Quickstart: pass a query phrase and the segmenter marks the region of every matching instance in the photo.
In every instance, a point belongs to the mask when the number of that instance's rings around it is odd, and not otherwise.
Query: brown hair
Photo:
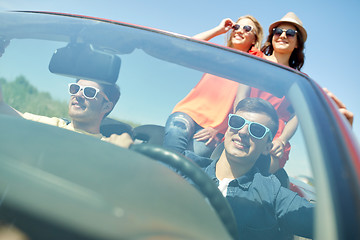
[[[279,124],[279,120],[278,115],[276,111],[270,102],[267,101],[260,98],[253,97],[251,98],[249,97],[242,100],[237,104],[236,108],[235,113],[239,111],[245,112],[260,113],[266,114],[266,115],[270,117],[271,121],[269,126],[268,126],[271,131],[273,137],[275,136],[278,130]],[[270,143],[273,139],[269,138]]]
[[[119,99],[121,94],[120,92],[120,88],[115,84],[108,84],[98,83],[101,87],[104,93],[109,99],[109,101],[113,103],[113,107],[111,111],[107,112],[104,116],[104,118],[110,114],[110,113],[113,109],[117,103]]]
[[[289,59],[289,65],[290,67],[300,71],[301,68],[303,67],[305,58],[304,51],[305,46],[302,34],[301,33],[298,28],[294,25],[297,31],[296,38],[297,36],[297,48],[294,49]],[[272,30],[263,46],[261,50],[265,55],[269,56],[273,54],[274,49],[272,43],[273,35],[273,30]]]
[[[250,15],[246,15],[238,18],[239,19],[235,22],[239,22],[241,19],[245,19],[246,18],[252,21],[254,24],[256,28],[254,32],[255,38],[256,39],[255,42],[254,47],[258,48],[259,50],[261,47],[261,46],[263,38],[263,29],[261,25],[257,20],[256,18]],[[232,33],[228,34],[226,42],[228,47],[233,47],[232,45],[231,38],[231,34]]]
[[[117,103],[121,95],[119,86],[114,83],[115,84],[104,83],[106,82],[100,82],[96,81],[99,85],[104,94],[108,97],[109,101],[113,103],[113,107],[110,111],[105,114],[103,118],[107,117],[111,112]],[[77,82],[82,79],[76,79],[76,83]],[[104,101],[106,101],[105,98]],[[92,81],[94,80],[89,80]]]

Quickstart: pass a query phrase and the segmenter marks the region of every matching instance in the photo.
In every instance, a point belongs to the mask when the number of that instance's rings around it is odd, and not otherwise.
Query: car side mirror
[[[77,43],[71,43],[63,48],[57,49],[53,55],[49,64],[49,69],[51,73],[62,75],[75,78],[104,82],[114,84],[117,80],[120,71],[121,59],[116,55],[95,49],[91,44]]]

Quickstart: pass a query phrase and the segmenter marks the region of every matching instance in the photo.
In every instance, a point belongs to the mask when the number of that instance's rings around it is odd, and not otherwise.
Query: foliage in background
[[[52,117],[59,117],[68,119],[68,105],[66,101],[62,101],[54,100],[48,92],[40,92],[33,86],[29,82],[24,76],[18,76],[15,81],[9,82],[4,78],[0,78],[0,82],[2,89],[4,101],[11,106],[21,112],[29,112],[35,114]]]

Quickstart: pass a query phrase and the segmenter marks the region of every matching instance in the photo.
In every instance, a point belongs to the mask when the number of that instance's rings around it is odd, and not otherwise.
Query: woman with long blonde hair
[[[182,153],[186,150],[192,150],[199,156],[209,157],[216,146],[220,141],[227,127],[228,116],[233,110],[238,88],[240,84],[236,82],[206,73],[205,73],[197,85],[192,89],[188,95],[175,106],[165,125],[165,130],[164,147]],[[259,49],[261,45],[263,37],[263,31],[259,22],[253,16],[247,15],[241,17],[235,22],[228,18],[222,20],[219,25],[209,30],[196,35],[193,38],[207,41],[215,37],[229,32],[227,41],[227,46],[262,58],[263,54]]]

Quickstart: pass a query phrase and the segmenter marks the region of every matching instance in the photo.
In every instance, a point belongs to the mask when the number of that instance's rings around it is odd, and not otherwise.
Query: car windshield
[[[229,49],[220,53],[216,48],[209,49],[202,45],[180,39],[166,37],[166,33],[156,34],[149,31],[143,31],[131,26],[121,28],[117,25],[111,25],[99,22],[91,22],[84,25],[79,19],[73,19],[62,26],[55,17],[53,21],[55,26],[65,28],[56,34],[42,29],[38,33],[32,29],[17,30],[17,35],[6,48],[6,52],[1,59],[2,74],[2,78],[9,83],[16,80],[20,83],[29,83],[29,87],[34,87],[40,92],[50,93],[51,98],[66,105],[69,99],[68,84],[74,82],[74,78],[51,73],[48,68],[51,57],[56,50],[68,46],[75,29],[79,41],[87,41],[100,49],[108,52],[117,54],[121,59],[121,67],[117,82],[121,91],[121,98],[109,117],[128,123],[134,127],[146,124],[153,124],[163,126],[177,103],[185,97],[196,85],[205,73],[207,73],[260,87],[277,96],[284,96],[289,90],[291,85],[296,85],[296,79],[305,77],[281,69],[273,68],[271,72],[266,70],[273,67],[250,56],[239,58],[233,56],[243,54]],[[292,160],[287,165],[288,171],[294,176],[304,175],[306,177],[312,178],[311,168],[308,164],[308,154],[304,143],[300,124],[292,141],[298,146],[293,149]],[[69,118],[67,114],[67,106],[60,108],[60,117]],[[28,110],[33,113],[42,114],[41,110],[34,107]],[[279,80],[278,84],[274,84],[268,78]],[[76,25],[71,29],[65,29],[71,24]],[[49,24],[49,30],[56,27]],[[257,73],[260,71],[264,72],[263,76]],[[20,27],[28,28],[28,24]],[[42,37],[45,33],[50,35]],[[104,42],[103,36],[107,36]],[[53,116],[59,116],[55,112]],[[181,55],[177,55],[181,51]],[[257,61],[257,65],[253,64]]]
[[[101,134],[107,137],[125,132],[132,136],[135,145],[147,144],[154,147],[163,147],[165,125],[175,109],[186,109],[185,97],[195,89],[204,77],[225,78],[235,91],[229,92],[232,103],[227,108],[227,114],[235,113],[233,104],[238,86],[249,87],[287,101],[286,106],[281,106],[279,111],[285,112],[284,123],[296,116],[299,121],[295,134],[290,138],[291,150],[283,169],[289,180],[288,187],[310,202],[323,205],[323,209],[317,209],[320,215],[326,212],[330,215],[328,226],[333,226],[333,213],[326,194],[321,192],[319,185],[326,192],[328,185],[320,181],[326,174],[323,170],[324,161],[328,156],[325,148],[326,142],[319,132],[326,131],[319,126],[331,123],[330,113],[325,111],[321,119],[315,119],[317,109],[325,106],[318,88],[308,77],[295,70],[272,63],[252,55],[185,36],[118,22],[45,13],[2,13],[0,17],[0,81],[4,102],[21,112],[57,118],[67,123],[74,117],[69,115],[69,101],[80,94],[87,100],[105,98],[103,89],[94,89],[87,82],[100,79],[107,84],[115,82],[119,86],[121,95],[117,104],[101,125]],[[21,162],[21,168],[6,175],[6,169],[1,174],[9,179],[19,179],[19,185],[5,185],[1,187],[2,197],[8,196],[16,207],[39,218],[44,217],[54,229],[72,228],[76,232],[87,232],[86,237],[117,239],[118,234],[126,233],[123,238],[148,239],[152,236],[170,236],[176,239],[190,238],[207,239],[209,235],[221,239],[233,238],[231,230],[227,229],[198,191],[180,177],[157,162],[155,164],[142,155],[127,149],[121,149],[92,137],[64,131],[58,132],[49,126],[42,128],[24,121],[4,118],[6,122],[17,126],[8,130],[13,137],[1,138],[1,145],[7,144],[8,153],[0,156],[11,170],[14,163]],[[48,182],[48,186],[30,187],[31,191],[44,194],[29,197],[25,183],[30,175],[37,178],[37,184]],[[127,224],[118,230],[115,226],[122,224],[105,217],[109,210],[104,203],[112,205],[111,216],[118,220],[125,215]],[[51,187],[50,182],[59,188],[66,186],[70,196],[81,195],[56,200],[55,194],[62,197],[60,192]],[[101,216],[107,224],[107,228],[93,227],[101,222],[87,224],[88,217]],[[198,102],[205,108],[211,108],[218,100],[213,98],[209,103],[204,99]],[[120,196],[135,205],[128,208],[114,200]],[[260,138],[264,137],[253,124],[248,130],[251,135]],[[166,208],[156,205],[156,196],[167,200]],[[227,120],[218,136],[220,146],[228,124]],[[142,206],[134,215],[126,215],[127,210]],[[30,231],[28,225],[18,222],[24,232]],[[67,204],[71,206],[81,206],[78,211],[66,209]],[[11,186],[22,186],[11,196]],[[29,199],[29,207],[22,199],[26,192]],[[85,214],[87,207],[94,210],[94,215]],[[209,156],[214,160],[219,157],[214,152]],[[119,162],[118,168],[112,167],[113,161]],[[137,214],[142,214],[143,220],[138,220]],[[8,221],[16,221],[17,217],[10,217]],[[222,84],[214,86],[221,91]],[[69,83],[79,83],[69,88]],[[22,141],[14,139],[23,135]],[[163,216],[166,221],[162,220],[156,214]],[[327,129],[335,134],[337,130]],[[17,211],[13,210],[12,214],[17,216]],[[72,213],[78,217],[69,217]],[[69,202],[74,200],[78,205]],[[55,211],[57,203],[60,207]]]

